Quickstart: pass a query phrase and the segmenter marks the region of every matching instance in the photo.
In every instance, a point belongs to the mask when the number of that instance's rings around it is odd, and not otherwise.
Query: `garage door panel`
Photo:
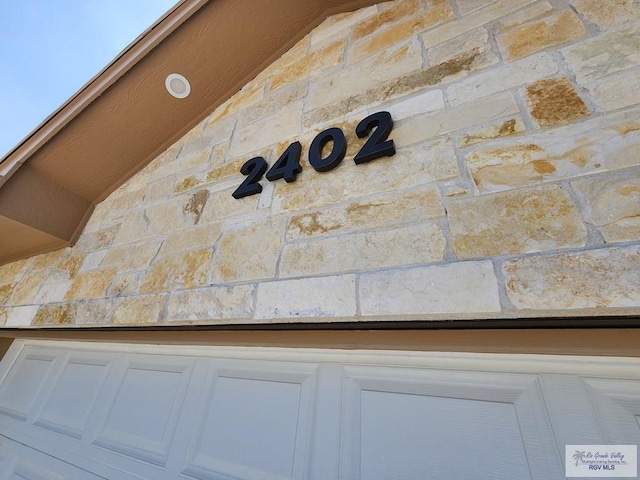
[[[107,408],[103,406],[97,416],[98,432],[92,443],[103,448],[146,462],[162,466],[166,464],[170,448],[189,382],[194,359],[181,357],[143,356],[130,355],[126,357],[125,365],[119,369],[117,376],[118,387],[111,390],[116,393],[106,400]]]
[[[219,479],[228,477],[246,479],[292,479],[303,478],[308,463],[309,439],[313,418],[313,402],[317,366],[273,363],[260,366],[260,362],[237,362],[245,368],[234,367],[232,363],[212,361],[213,368],[212,373],[207,380],[208,386],[199,408],[183,474],[200,479]]]
[[[81,439],[84,433],[94,406],[106,377],[115,358],[113,354],[78,352],[69,357],[51,392],[34,423],[38,426],[79,439]]]
[[[584,379],[588,391],[598,415],[606,443],[613,444],[633,444],[640,445],[640,381],[611,379]]]
[[[426,471],[435,478],[470,478],[479,475],[495,479],[523,479],[556,478],[563,472],[553,445],[553,440],[536,375],[525,375],[359,367],[347,367],[346,372],[346,392],[343,413],[343,447],[341,457],[341,478],[350,480],[363,479],[424,479]]]
[[[19,420],[26,421],[33,416],[45,397],[47,391],[55,381],[56,375],[66,355],[63,351],[52,349],[42,349],[24,348],[10,369],[0,388],[0,414],[8,415]]]

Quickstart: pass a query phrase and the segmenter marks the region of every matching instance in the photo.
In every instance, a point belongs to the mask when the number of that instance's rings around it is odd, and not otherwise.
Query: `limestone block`
[[[479,28],[448,41],[440,44],[428,49],[427,52],[430,65],[436,65],[444,63],[453,59],[459,56],[461,52],[475,51],[484,54],[491,53],[491,47],[489,44],[489,35],[487,30],[483,28]]]
[[[636,0],[610,0],[606,1],[598,0],[570,0],[570,2],[583,17],[590,22],[596,24],[602,28],[608,28],[616,26],[629,21],[640,19],[640,3]]]
[[[92,270],[98,268],[105,257],[109,251],[108,248],[100,251],[90,253],[86,257],[80,268],[80,271],[85,271]]]
[[[217,108],[205,121],[205,125],[211,125],[230,115],[238,112],[243,109],[251,107],[263,100],[264,96],[264,84],[260,82],[249,82],[238,92],[228,100]]]
[[[447,95],[451,105],[459,105],[499,92],[507,90],[551,76],[558,72],[558,67],[549,53],[544,52],[539,54],[533,55],[488,71],[478,73],[456,83],[447,88]]]
[[[102,267],[116,267],[120,271],[130,271],[134,270],[147,269],[157,254],[162,242],[161,240],[148,240],[142,242],[120,246],[116,246],[109,250],[102,262]]]
[[[238,116],[238,127],[241,128],[257,121],[271,116],[275,114],[280,110],[295,102],[303,101],[307,97],[309,86],[309,80],[306,76],[295,82],[289,82],[281,86],[276,90],[270,90],[263,101],[250,108],[242,110]],[[334,64],[330,70],[321,70],[326,73],[341,68],[342,64],[336,66]],[[313,75],[314,71],[308,71],[306,75]]]
[[[176,182],[174,175],[169,175],[149,183],[147,187],[144,200],[142,205],[144,206],[167,199],[171,193],[175,182]],[[118,218],[115,223],[121,222],[123,218]]]
[[[518,258],[506,262],[503,269],[506,280],[508,296],[517,309],[548,310],[562,310],[591,308],[636,307],[640,306],[640,250],[638,246],[631,246],[626,248],[614,248],[595,250],[571,254]]]
[[[257,85],[264,85],[273,74],[292,63],[297,61],[306,56],[309,51],[311,34],[309,34],[300,40],[277,60],[273,62],[258,74],[250,83]]]
[[[274,278],[276,273],[276,265],[282,248],[284,233],[284,218],[276,217],[265,221],[248,224],[235,229],[223,232],[213,259],[211,267],[212,282],[232,282]]]
[[[88,257],[83,255],[77,256],[76,254],[62,259],[48,272],[48,279],[53,281],[54,280],[60,281],[61,280],[73,280],[76,276]]]
[[[57,303],[42,305],[38,310],[31,324],[33,326],[60,325],[71,325],[75,323],[77,305],[74,301],[67,303]]]
[[[42,272],[27,272],[21,279],[20,281],[15,284],[11,295],[7,302],[7,305],[26,305],[35,303],[35,299],[42,282],[44,280]]]
[[[589,115],[589,110],[582,99],[578,94],[568,77],[540,80],[526,87],[527,99],[527,103],[529,107],[531,116],[539,125],[543,127],[566,124],[576,119]]]
[[[256,211],[258,207],[258,203],[260,199],[260,195],[255,195],[237,200],[232,196],[232,192],[244,181],[245,177],[240,174],[238,169],[237,185],[231,188],[218,191],[212,194],[209,201],[203,211],[201,221],[202,224],[217,222],[228,217],[244,215]],[[264,178],[261,183],[264,185],[267,182]]]
[[[88,300],[77,302],[77,306],[75,318],[75,324],[79,325],[102,324],[108,324],[113,323],[113,313],[115,306],[114,300],[110,299],[97,299],[93,300]]]
[[[406,146],[438,136],[447,134],[497,120],[505,117],[509,117],[519,113],[519,109],[512,95],[508,92],[504,92],[458,107],[445,110],[432,115],[415,117],[399,122],[392,135],[398,146]]]
[[[328,19],[312,31],[310,40],[312,48],[324,44],[327,40],[331,40],[344,34],[346,30],[378,13],[376,6],[364,8],[342,15],[336,15]]]
[[[578,210],[566,192],[556,185],[517,190],[491,195],[465,199],[448,204],[449,223],[455,251],[458,258],[471,258],[489,256],[500,256],[536,252],[564,248],[584,246],[587,237],[587,233]]]
[[[508,14],[534,2],[536,0],[498,0],[474,11],[473,15],[468,15],[458,20],[446,23],[435,28],[431,29],[421,36],[426,49],[457,37],[473,30],[488,23],[495,21]]]
[[[310,89],[310,93],[306,106],[307,110],[311,110],[328,105],[361,93],[374,87],[420,69],[422,65],[422,47],[416,38],[395,47],[387,49],[378,54],[347,69],[330,75],[315,82]]]
[[[226,319],[250,319],[253,312],[253,293],[255,289],[255,285],[238,285],[231,287],[211,287],[194,290],[190,290],[171,293],[168,304],[167,320],[174,321],[217,320]]]
[[[348,54],[348,63],[353,64],[384,50],[397,43],[403,41],[416,34],[453,19],[455,15],[449,4],[442,4],[418,14],[401,23],[397,23],[367,38],[362,40],[350,47]]]
[[[602,117],[578,124],[562,127],[513,140],[496,141],[486,148],[479,148],[466,155],[466,159],[478,189],[482,192],[492,192],[603,171],[614,170],[639,164],[640,160],[640,110],[631,110],[623,113]]]
[[[237,130],[232,141],[229,153],[233,156],[247,155],[251,152],[255,152],[280,141],[285,138],[290,138],[300,133],[302,106],[302,102],[296,102],[287,106],[269,117]]]
[[[629,27],[619,30],[608,32],[581,42],[566,48],[561,51],[569,66],[576,76],[578,83],[586,83],[620,71],[640,65],[640,26],[635,24]]]
[[[465,16],[497,1],[498,0],[455,0],[458,7],[458,10],[462,16]]]
[[[183,168],[188,168],[203,164],[207,162],[213,147],[213,146],[228,143],[235,127],[236,121],[235,116],[219,119],[214,122],[205,122],[201,131],[196,137],[192,138],[185,142],[177,158],[180,161]]]
[[[152,324],[158,322],[160,314],[165,304],[166,296],[157,294],[122,298],[117,301],[113,316],[113,323],[118,324]]]
[[[136,295],[140,293],[141,286],[146,275],[146,271],[135,271],[137,272],[118,273],[107,290],[107,296],[110,298],[124,296]]]
[[[638,91],[640,87],[640,69],[636,68],[605,77],[586,87],[591,95],[598,111],[605,112],[635,105],[640,104],[640,95]]]
[[[406,227],[400,227],[389,231],[358,233],[337,237],[327,237],[316,240],[286,245],[283,251],[280,266],[280,274],[283,278],[379,269],[398,266],[431,263],[443,260],[446,243],[441,227],[435,223]]]
[[[378,32],[387,27],[395,25],[399,21],[420,12],[424,8],[419,0],[400,0],[392,3],[391,7],[383,10],[379,13],[361,22],[354,27],[351,33],[351,38],[354,42],[374,33]]]
[[[504,16],[497,20],[494,25],[495,31],[499,32],[509,28],[518,26],[539,18],[548,14],[554,11],[554,7],[546,0],[539,0],[534,3],[514,12]]]
[[[14,284],[3,284],[5,285],[0,285],[0,305],[4,305],[7,303],[6,302],[13,292]]]
[[[26,327],[30,326],[32,321],[35,317],[40,306],[23,306],[4,309],[6,313],[3,315],[5,319],[4,325],[7,327]]]
[[[74,250],[77,253],[87,253],[108,248],[113,242],[119,231],[119,226],[116,225],[93,232],[82,234],[75,245]]]
[[[46,253],[32,257],[31,257],[28,268],[29,271],[33,271],[45,269],[55,266],[64,254],[67,253],[67,249],[60,249],[55,251]]]
[[[20,278],[26,269],[31,260],[32,259],[23,259],[0,266],[0,283],[10,283]]]
[[[586,222],[598,227],[602,233],[607,243],[638,241],[640,237],[640,172],[636,170],[624,171],[617,175],[605,177],[601,176],[593,176],[571,183],[578,195],[583,199],[585,206],[583,213]]]
[[[50,303],[60,302],[64,300],[65,296],[71,285],[71,281],[58,281],[54,282],[46,282],[42,284],[33,302],[40,305]],[[0,289],[0,297],[1,295],[1,287]]]
[[[260,320],[283,318],[291,319],[296,318],[333,317],[354,317],[356,313],[356,288],[354,275],[342,275],[262,283],[258,286],[255,319]]]
[[[464,148],[481,143],[485,141],[507,137],[524,132],[526,128],[521,117],[514,118],[475,129],[470,130],[462,136],[460,138],[458,143],[461,148]]]
[[[184,250],[190,250],[213,245],[217,241],[220,236],[222,229],[221,223],[213,223],[174,232],[168,235],[162,244],[159,254],[161,256],[169,255]]]
[[[428,90],[428,91],[407,97],[407,98],[393,103],[383,108],[391,114],[394,121],[396,121],[417,115],[438,111],[444,109],[444,99],[442,90]]]
[[[343,201],[378,193],[407,189],[426,184],[437,180],[455,177],[459,175],[454,149],[448,138],[440,141],[419,144],[409,149],[398,149],[395,156],[378,159],[369,163],[356,165],[347,158],[334,170],[324,173],[318,173],[309,168],[305,168],[295,183],[277,185],[275,189],[272,209],[276,212],[305,210],[333,204]],[[404,144],[394,130],[390,137],[394,139],[398,148]]]
[[[316,76],[326,69],[335,66],[342,66],[346,44],[346,40],[340,40],[307,55],[280,70],[273,75],[270,84],[270,89],[275,90],[282,86],[310,76]]]
[[[577,16],[570,10],[554,13],[543,18],[508,28],[498,33],[497,40],[504,58],[510,62],[533,54],[540,51],[575,41],[585,36],[587,32],[584,26]]]
[[[403,315],[426,315],[497,312],[501,310],[498,294],[498,284],[490,261],[464,262],[433,266],[391,270],[383,272],[362,274],[359,283],[359,302],[362,316]]]
[[[154,261],[147,273],[140,289],[142,293],[150,293],[174,290],[184,288],[193,288],[206,285],[208,281],[209,266],[212,258],[212,248],[204,248],[197,250],[177,253],[158,258]]]
[[[437,187],[433,184],[408,191],[396,192],[358,199],[346,205],[326,208],[309,213],[294,215],[291,219],[287,232],[287,241],[372,229],[381,229],[419,223],[425,220],[444,216],[444,211]]]
[[[106,290],[113,280],[118,270],[110,267],[110,269],[102,269],[79,273],[73,281],[65,297],[66,300],[77,300],[93,298],[101,298],[106,296]]]

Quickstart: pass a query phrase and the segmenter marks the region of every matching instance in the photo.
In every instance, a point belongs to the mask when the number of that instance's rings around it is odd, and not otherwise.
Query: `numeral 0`
[[[396,152],[394,141],[388,138],[393,126],[393,121],[389,112],[383,111],[370,115],[358,123],[355,134],[360,138],[370,136],[366,142],[354,157],[354,162],[358,164],[367,163],[379,158],[387,156],[393,156]],[[345,157],[347,148],[346,138],[341,129],[334,127],[323,131],[314,138],[309,149],[309,163],[317,172],[327,172],[337,167]],[[294,182],[302,169],[300,164],[301,148],[300,142],[295,142],[290,145],[269,170],[266,174],[266,178],[271,182],[284,177],[286,182]],[[262,192],[262,187],[259,182],[269,166],[263,157],[255,157],[246,162],[239,171],[247,177],[231,195],[237,199]],[[322,157],[323,148],[332,141],[332,148],[327,157]]]

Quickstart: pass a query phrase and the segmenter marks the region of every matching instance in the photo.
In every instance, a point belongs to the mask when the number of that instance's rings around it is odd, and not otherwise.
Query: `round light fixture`
[[[186,98],[191,92],[191,87],[187,79],[182,75],[176,73],[172,73],[166,77],[165,84],[167,91],[174,97],[180,99]]]

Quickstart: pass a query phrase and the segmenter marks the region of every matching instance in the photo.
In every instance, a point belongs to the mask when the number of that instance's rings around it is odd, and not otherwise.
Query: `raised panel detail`
[[[553,441],[536,377],[531,375],[500,374],[383,368],[346,367],[346,396],[344,401],[341,464],[341,478],[352,480],[415,480],[427,478],[465,478],[520,479],[557,478],[563,473],[557,457],[545,459],[544,443],[553,448]]]
[[[94,404],[102,386],[114,356],[96,355],[73,355],[63,368],[62,372],[47,401],[39,418],[34,424],[46,428],[80,439],[85,429]]]
[[[307,373],[272,371],[246,371],[225,369],[218,372],[200,408],[194,441],[190,448],[189,461],[183,473],[201,479],[218,479],[220,474],[240,479],[285,479],[302,478],[306,461],[310,423],[313,376]]]
[[[95,444],[111,450],[161,466],[165,464],[188,384],[193,361],[189,358],[155,358],[151,356],[143,360],[134,359],[130,362],[123,375],[122,380]]]
[[[60,354],[40,352],[25,349],[16,361],[0,389],[0,412],[20,420],[26,421],[35,406],[37,400],[40,400],[40,396],[46,383],[50,378],[55,361]]]

